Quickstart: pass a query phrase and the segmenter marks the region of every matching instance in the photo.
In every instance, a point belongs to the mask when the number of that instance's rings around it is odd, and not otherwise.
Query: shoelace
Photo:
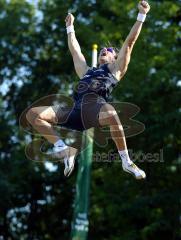
[[[64,159],[65,168],[69,167],[69,162],[66,156]]]
[[[130,166],[134,169],[138,171],[139,173],[140,171],[140,170],[133,162]]]
[[[133,163],[131,163],[130,166],[137,170],[138,170],[138,167]]]

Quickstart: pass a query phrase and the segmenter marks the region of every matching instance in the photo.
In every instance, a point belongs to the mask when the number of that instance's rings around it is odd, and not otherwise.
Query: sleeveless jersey
[[[75,102],[80,102],[85,95],[88,94],[92,93],[96,94],[101,97],[102,97],[107,101],[109,96],[111,93],[114,87],[117,85],[118,81],[112,74],[109,70],[107,64],[105,64],[100,67],[101,68],[96,68],[94,67],[88,70],[84,76],[83,77],[79,82],[74,92],[74,98]]]

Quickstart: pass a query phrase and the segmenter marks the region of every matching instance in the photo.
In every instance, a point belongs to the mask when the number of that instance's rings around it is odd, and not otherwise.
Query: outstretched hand
[[[70,13],[69,12],[66,18],[65,17],[66,27],[67,27],[71,25],[73,25],[74,21],[74,16]]]
[[[138,5],[139,12],[143,14],[147,14],[149,12],[150,8],[150,6],[148,2],[146,1],[140,1]]]

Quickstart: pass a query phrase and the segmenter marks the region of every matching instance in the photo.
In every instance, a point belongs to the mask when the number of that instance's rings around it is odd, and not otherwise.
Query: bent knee
[[[108,114],[108,121],[109,125],[119,125],[120,123],[120,121],[116,111],[114,112],[110,112],[112,113]]]
[[[34,125],[36,123],[36,119],[39,117],[39,113],[37,112],[36,107],[34,108],[30,108],[26,114],[26,118],[28,122],[32,125]]]
[[[116,125],[120,124],[120,121],[117,113],[115,109],[112,105],[108,104],[107,104],[103,106],[100,112],[99,116],[99,120],[105,123],[105,124],[112,125]]]

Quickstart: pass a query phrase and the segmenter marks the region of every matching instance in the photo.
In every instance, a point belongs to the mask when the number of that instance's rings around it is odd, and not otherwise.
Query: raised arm
[[[140,3],[138,5],[139,13],[139,17],[138,17],[136,22],[132,28],[124,43],[119,53],[118,52],[118,57],[116,61],[115,60],[114,71],[117,76],[118,74],[120,79],[124,76],[128,67],[128,65],[130,61],[131,53],[134,45],[141,31],[143,23],[147,13],[149,12],[150,8],[149,4],[145,1],[140,1]]]
[[[84,55],[82,54],[80,46],[76,38],[73,24],[74,22],[74,17],[73,15],[69,13],[66,18],[65,20],[66,24],[68,39],[68,43],[69,49],[73,58],[73,59],[75,70],[77,74],[81,79],[87,71],[89,67],[87,65]]]

